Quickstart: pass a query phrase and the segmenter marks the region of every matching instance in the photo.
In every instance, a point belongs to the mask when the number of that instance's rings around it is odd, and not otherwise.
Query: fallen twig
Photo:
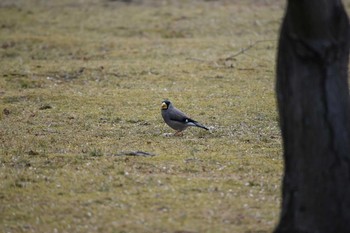
[[[248,50],[254,47],[256,44],[269,41],[276,41],[274,40],[260,40],[256,41],[248,46],[242,49],[234,54],[230,56],[225,58],[226,62],[228,60],[232,60],[233,58],[238,56],[238,55],[242,54]]]
[[[225,63],[224,66],[227,67],[233,68],[233,64],[229,63],[230,64],[226,64],[227,61],[231,61],[232,60],[236,57],[244,53],[252,48],[259,43],[261,43],[271,41],[276,41],[274,40],[258,40],[253,43],[250,44],[250,45],[227,57],[218,59],[217,61],[207,60],[198,58],[190,57],[185,59],[189,60],[193,60],[194,61],[206,63],[215,65],[216,66],[220,66],[220,63]]]
[[[155,156],[155,154],[147,152],[141,151],[121,151],[123,152],[119,152],[119,153],[115,155],[118,156],[136,156],[151,157]]]

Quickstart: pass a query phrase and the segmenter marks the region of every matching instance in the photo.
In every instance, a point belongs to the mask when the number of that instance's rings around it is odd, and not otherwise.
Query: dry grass
[[[277,1],[135,1],[129,4],[119,1],[95,0],[77,1],[3,0],[0,4],[0,88],[0,140],[0,231],[5,232],[249,232],[270,232],[278,219],[280,195],[280,180],[282,169],[281,148],[274,94],[274,65],[277,33],[284,6]],[[162,121],[160,114],[160,102],[166,98],[172,100],[174,104],[195,119],[213,128],[211,133],[194,128],[188,129],[183,137],[164,137],[163,133],[173,132]],[[157,154],[153,157],[117,156],[120,152],[138,150]],[[239,56],[229,57],[257,41],[261,41]]]

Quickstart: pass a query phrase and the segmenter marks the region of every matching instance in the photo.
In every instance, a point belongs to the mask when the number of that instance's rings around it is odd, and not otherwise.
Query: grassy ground
[[[0,4],[0,155],[0,232],[229,232],[260,233],[271,232],[278,219],[280,198],[280,182],[282,169],[281,148],[274,94],[274,64],[278,29],[283,12],[283,4],[276,0],[256,1],[135,1],[131,3],[109,0],[51,0],[2,0]],[[161,119],[160,110],[161,101],[167,98],[193,118],[212,128],[211,133],[194,127],[186,130],[183,137],[164,137],[163,134],[173,132]],[[152,157],[117,156],[123,151],[139,151],[156,154]],[[240,54],[236,53],[250,46],[248,50]]]

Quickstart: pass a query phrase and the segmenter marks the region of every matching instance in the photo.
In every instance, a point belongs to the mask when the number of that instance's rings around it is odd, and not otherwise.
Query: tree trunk
[[[276,89],[283,143],[284,163],[284,172],[282,194],[282,207],[280,221],[274,233],[350,233],[350,103],[347,74],[348,70],[348,58],[350,37],[348,18],[344,10],[341,0],[289,0],[281,29],[278,52]]]

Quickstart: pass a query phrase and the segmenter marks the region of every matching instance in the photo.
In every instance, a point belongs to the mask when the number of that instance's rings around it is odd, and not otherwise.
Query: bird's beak
[[[163,102],[161,106],[162,111],[163,110],[166,110],[168,108],[167,104]]]

